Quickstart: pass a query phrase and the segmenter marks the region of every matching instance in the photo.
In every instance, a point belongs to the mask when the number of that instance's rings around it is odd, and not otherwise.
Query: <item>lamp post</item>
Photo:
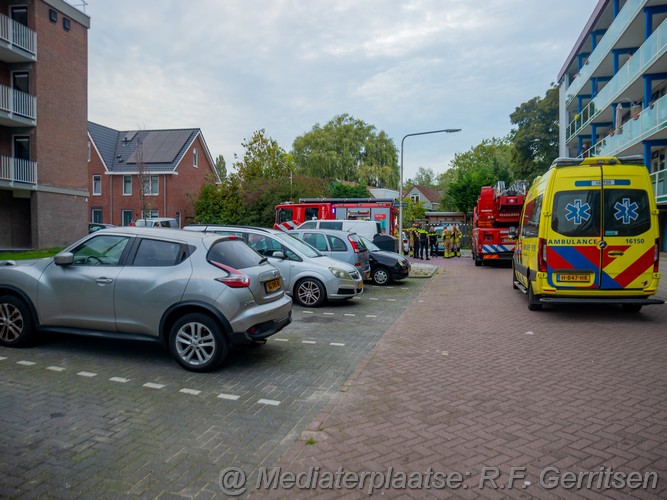
[[[442,130],[438,130],[415,133],[408,134],[403,137],[401,143],[400,177],[399,198],[399,225],[400,255],[403,255],[402,226],[403,228],[403,160],[404,142],[407,137],[422,135],[441,133],[453,133],[461,131],[461,129],[444,129]]]

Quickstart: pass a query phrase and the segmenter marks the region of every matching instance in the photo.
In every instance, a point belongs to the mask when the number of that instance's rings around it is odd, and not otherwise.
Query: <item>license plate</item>
[[[363,283],[361,280],[358,284],[358,288],[361,289],[363,288]]]
[[[281,286],[281,282],[279,278],[271,280],[265,283],[265,288],[267,292],[268,293],[270,293],[280,290]]]
[[[558,274],[558,281],[563,282],[589,282],[589,276],[585,274]]]

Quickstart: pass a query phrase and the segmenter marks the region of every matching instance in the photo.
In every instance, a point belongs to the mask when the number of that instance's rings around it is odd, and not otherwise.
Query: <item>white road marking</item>
[[[314,312],[312,311],[302,311],[303,314],[314,314]]]
[[[353,317],[354,317],[357,315],[353,313],[345,313],[344,316]]]
[[[330,345],[333,346],[346,346],[344,345],[346,344],[342,343],[331,342]]]
[[[8,357],[4,357],[0,356],[0,361],[8,359],[6,358]]]
[[[372,297],[370,298],[368,299],[370,300],[380,300],[378,298]]]
[[[391,301],[392,302],[396,301],[396,299],[390,298],[388,298],[387,301]]]
[[[230,400],[237,400],[241,397],[238,395],[237,395],[221,393],[217,397],[221,399]]]
[[[378,316],[376,315],[366,315],[367,318],[375,318]]]
[[[36,364],[35,362],[25,360],[21,360],[16,363],[17,364],[25,366],[32,366]]]
[[[197,395],[201,394],[202,391],[200,390],[191,389],[187,388],[183,388],[178,391],[185,394]]]
[[[533,335],[534,333],[533,331],[529,331],[524,333],[527,335]]]
[[[119,377],[112,377],[108,380],[115,382],[122,383],[127,383],[130,379]]]
[[[257,401],[259,402],[257,403],[262,404],[276,406],[280,405],[281,402],[280,401],[265,399],[261,399]]]
[[[283,342],[287,342],[290,340],[286,338],[274,338],[271,340]]]
[[[316,341],[303,340],[302,343],[307,344],[316,344]]]
[[[327,315],[332,316],[335,314],[331,312],[324,312],[323,315]]]
[[[85,371],[82,371],[77,373],[77,375],[84,377],[93,377],[97,376],[97,373],[89,372]]]
[[[143,387],[154,389],[161,389],[165,387],[165,385],[164,384],[150,383],[151,382],[143,384]]]
[[[57,366],[48,366],[46,369],[51,371],[60,372],[64,371],[65,369],[65,368]]]

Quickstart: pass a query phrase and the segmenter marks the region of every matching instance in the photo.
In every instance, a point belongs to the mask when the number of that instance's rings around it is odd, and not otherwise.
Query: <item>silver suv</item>
[[[279,230],[242,226],[193,225],[183,228],[190,231],[205,231],[243,237],[250,247],[266,258],[281,271],[287,290],[297,303],[305,307],[319,307],[328,300],[343,300],[350,299],[363,292],[363,278],[355,267],[344,262],[327,257],[317,250],[294,236]]]
[[[154,339],[167,346],[178,363],[191,371],[209,371],[216,367],[227,357],[230,343],[261,343],[291,322],[292,301],[286,294],[280,272],[250,249],[239,238],[169,229],[157,232],[149,228],[124,227],[96,231],[51,258],[26,263],[9,261],[0,266],[0,345],[18,347],[29,343],[38,331],[55,331],[123,338]]]

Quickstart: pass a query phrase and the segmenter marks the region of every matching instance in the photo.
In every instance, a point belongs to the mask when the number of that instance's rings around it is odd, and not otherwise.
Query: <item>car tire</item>
[[[17,297],[9,295],[0,297],[0,345],[11,347],[23,347],[28,345],[34,340],[35,334],[35,329],[33,319],[29,308],[25,301]]]
[[[207,372],[215,369],[224,361],[229,352],[229,344],[220,326],[211,316],[201,313],[190,313],[177,320],[172,327],[169,336],[169,346],[171,354],[178,363],[187,370],[195,372]]]
[[[535,295],[533,291],[532,286],[529,281],[528,286],[528,291],[527,295],[528,299],[528,309],[532,311],[537,311],[542,310],[542,305],[539,301]]]
[[[622,306],[624,311],[630,313],[636,313],[640,312],[642,308],[642,304],[623,304]]]
[[[294,289],[294,298],[298,304],[304,307],[319,307],[326,301],[326,292],[322,283],[315,279],[311,278],[304,278],[297,282]]]
[[[483,262],[481,258],[476,254],[473,254],[473,256],[476,268],[477,267],[482,266]]]
[[[373,271],[372,275],[372,279],[373,283],[377,285],[382,286],[388,285],[391,281],[391,276],[389,272],[385,267],[379,267]]]

